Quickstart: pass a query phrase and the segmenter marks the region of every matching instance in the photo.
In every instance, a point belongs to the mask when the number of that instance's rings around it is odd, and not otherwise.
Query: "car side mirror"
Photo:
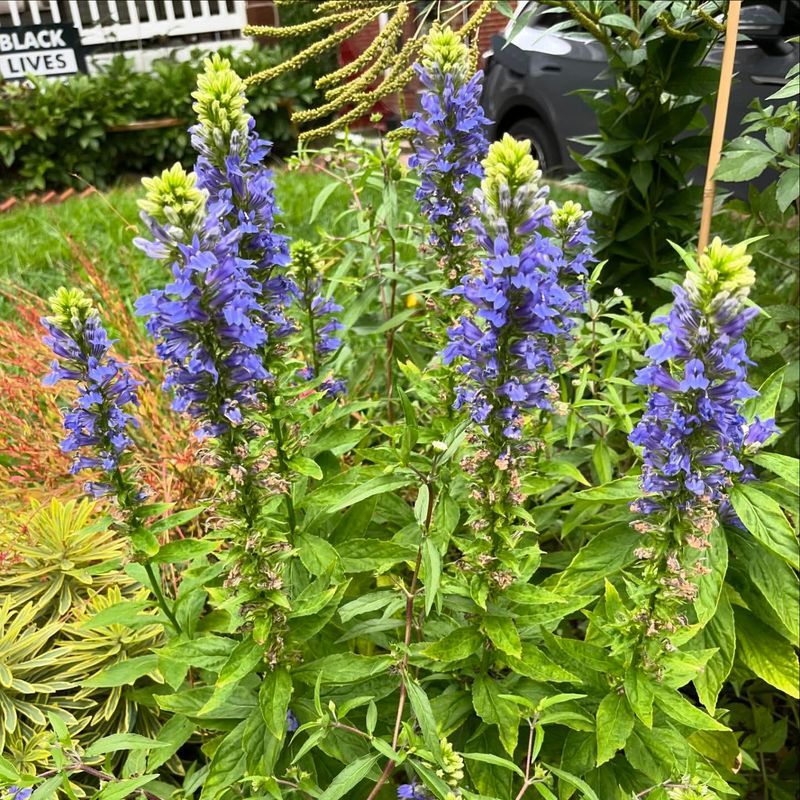
[[[746,36],[769,55],[784,55],[791,51],[791,47],[786,43],[782,36],[783,24],[783,16],[772,7],[765,5],[754,5],[741,8],[739,31]]]

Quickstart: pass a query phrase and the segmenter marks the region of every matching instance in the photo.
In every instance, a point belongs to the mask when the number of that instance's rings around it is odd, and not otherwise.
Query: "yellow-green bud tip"
[[[93,302],[82,290],[75,288],[60,287],[48,300],[52,315],[48,318],[56,325],[62,328],[71,325],[73,320],[84,322],[94,310]]]
[[[684,286],[690,294],[704,304],[721,295],[734,296],[744,300],[748,295],[751,287],[755,281],[755,274],[750,265],[752,257],[746,253],[747,242],[740,243],[731,247],[723,244],[719,237],[715,237],[711,243],[698,258],[696,268],[692,268],[687,274]]]
[[[215,53],[212,57],[204,61],[204,72],[198,76],[197,89],[192,95],[196,101],[193,108],[201,125],[208,130],[219,130],[227,139],[235,129],[246,135],[250,116],[244,111],[247,101],[245,94],[245,83],[232,68],[229,61]]]
[[[159,224],[169,224],[190,228],[202,217],[205,207],[206,193],[196,187],[196,177],[194,173],[187,173],[180,163],[176,163],[170,168],[163,170],[160,176],[142,179],[142,183],[146,190],[146,197],[138,202],[139,207]]]
[[[552,215],[552,220],[556,230],[567,229],[577,224],[582,218],[585,212],[580,204],[570,200],[566,200],[564,204],[555,208]]]
[[[500,208],[500,187],[507,186],[511,198],[523,186],[536,183],[541,176],[538,163],[530,154],[530,142],[526,140],[517,140],[506,132],[501,140],[492,143],[483,162],[485,177],[481,185],[484,196],[491,207],[498,212]]]
[[[442,26],[434,24],[423,45],[421,62],[424,68],[429,71],[438,71],[442,74],[452,74],[465,78],[469,70],[470,58],[470,49],[461,39],[459,35],[448,26]]]

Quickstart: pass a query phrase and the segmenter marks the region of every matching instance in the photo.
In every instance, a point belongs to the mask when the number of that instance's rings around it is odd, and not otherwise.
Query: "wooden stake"
[[[719,164],[724,138],[732,81],[740,13],[742,0],[730,0],[727,13],[725,39],[722,58],[720,78],[712,132],[712,137],[703,194],[703,202],[697,252],[702,253],[708,245],[715,194],[715,184],[714,175]]]

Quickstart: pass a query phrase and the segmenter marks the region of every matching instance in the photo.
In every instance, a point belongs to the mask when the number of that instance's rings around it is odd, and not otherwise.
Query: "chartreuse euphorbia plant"
[[[774,432],[769,396],[750,397],[743,333],[756,311],[746,300],[753,277],[745,247],[715,244],[696,258],[684,252],[689,272],[661,331],[645,328],[626,298],[588,299],[597,277],[588,213],[577,203],[552,204],[527,144],[507,137],[488,146],[468,49],[444,27],[433,32],[424,48],[422,110],[410,120],[423,230],[399,224],[391,209],[356,217],[387,228],[393,244],[392,278],[386,284],[380,250],[355,257],[382,237],[371,229],[291,246],[281,230],[263,143],[248,116],[242,82],[220,58],[209,62],[196,94],[195,173],[175,168],[148,182],[142,213],[151,238],[141,245],[164,266],[165,284],[138,303],[165,367],[176,410],[190,415],[204,441],[202,460],[218,476],[205,537],[162,545],[123,456],[136,440],[124,368],[113,361],[98,316],[83,295],[63,292],[49,324],[64,375],[81,386],[80,414],[68,419],[107,499],[116,498],[136,548],[135,578],[168,561],[177,567],[169,593],[154,579],[166,642],[154,650],[155,704],[171,718],[157,738],[92,743],[88,760],[116,746],[133,748],[120,777],[157,797],[272,798],[463,800],[554,798],[685,800],[731,795],[740,746],[717,699],[732,669],[738,682],[756,675],[790,694],[796,671],[790,638],[795,616],[769,587],[766,574],[788,594],[797,591],[791,527],[785,515],[792,461],[756,452]],[[54,774],[93,790],[116,779],[71,750],[71,733],[60,728],[63,748]],[[425,308],[384,316],[380,289],[428,292]],[[399,384],[387,399],[382,369],[366,374],[364,352],[401,359]],[[361,213],[370,195],[369,180],[360,174],[352,183]],[[176,755],[186,776],[164,766],[161,750]],[[763,639],[753,634],[754,613],[766,619]],[[645,355],[630,345],[660,339]],[[683,687],[693,681],[703,709]],[[756,467],[779,477],[761,482]],[[395,349],[382,350],[389,329]]]

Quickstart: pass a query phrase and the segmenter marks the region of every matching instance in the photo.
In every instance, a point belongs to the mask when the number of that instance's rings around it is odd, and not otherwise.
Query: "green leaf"
[[[261,661],[263,656],[263,646],[255,641],[252,637],[248,636],[235,647],[227,661],[220,671],[216,684],[217,688],[238,683],[244,677],[254,671]]]
[[[511,771],[524,778],[524,773],[516,764],[509,760],[490,753],[466,752],[460,754],[463,759],[481,762],[491,764]]]
[[[152,654],[137,657],[113,664],[93,675],[83,681],[84,686],[108,688],[132,684],[139,678],[156,670],[158,665],[158,655]]]
[[[236,783],[244,773],[246,768],[246,752],[242,742],[247,720],[243,720],[224,737],[213,753],[201,794],[201,800],[216,800],[222,796],[225,789]]]
[[[485,674],[479,674],[475,679],[472,688],[472,695],[473,707],[480,718],[488,724],[497,726],[501,742],[509,756],[513,756],[517,743],[520,718],[520,713],[516,704],[501,697],[502,691],[495,680]]]
[[[714,176],[717,181],[750,181],[760,175],[769,164],[776,154],[762,142],[749,136],[743,136],[733,141],[725,152]]]
[[[742,413],[748,421],[752,421],[757,417],[764,421],[775,417],[776,410],[783,386],[787,369],[786,364],[770,375],[759,387],[757,396],[747,400],[743,406]]]
[[[187,509],[157,520],[148,526],[150,532],[156,536],[168,530],[185,524],[207,510],[207,506],[203,505],[191,509]]]
[[[333,780],[325,791],[319,796],[319,800],[337,800],[348,795],[369,773],[380,757],[378,754],[360,757],[344,768]]]
[[[597,752],[596,765],[599,766],[613,758],[617,751],[623,748],[634,726],[634,716],[625,694],[612,690],[603,699],[598,707],[596,724]]]
[[[669,689],[654,682],[653,689],[656,704],[660,710],[672,719],[681,724],[696,730],[726,731],[729,729],[689,701],[678,691]]]
[[[790,485],[800,488],[800,460],[792,457],[770,452],[762,452],[753,456],[752,459],[755,463],[787,481]]]
[[[782,174],[778,180],[776,190],[776,201],[781,212],[785,212],[797,199],[800,195],[800,168],[795,167],[791,167]]]
[[[385,673],[393,662],[391,656],[367,656],[350,653],[335,653],[316,660],[304,663],[293,671],[294,678],[307,684],[314,683],[318,679],[325,683],[338,684],[344,684],[361,681]]]
[[[411,545],[375,539],[353,538],[344,541],[337,546],[344,570],[348,573],[369,572],[384,572],[396,564],[405,561],[412,561],[416,558],[417,548]]]
[[[738,484],[731,488],[729,496],[734,509],[748,531],[763,545],[769,550],[782,558],[795,569],[800,569],[800,558],[796,536],[778,503],[752,484]]]
[[[430,645],[423,650],[423,655],[434,660],[450,662],[466,659],[478,652],[483,644],[483,638],[477,630],[471,627],[464,627],[456,629],[440,640]]]
[[[434,756],[438,762],[440,758],[440,740],[436,720],[426,693],[418,683],[411,679],[406,679],[406,688],[413,711],[421,730],[425,746]]]
[[[505,654],[519,659],[522,655],[522,644],[516,626],[512,618],[492,615],[488,615],[483,618],[483,630],[497,650]]]
[[[794,698],[800,697],[800,669],[795,650],[789,642],[781,637],[770,628],[764,625],[747,610],[737,607],[735,613],[737,640],[737,658],[754,673],[763,680]]]
[[[431,538],[427,537],[423,540],[422,551],[422,578],[424,585],[425,614],[429,614],[435,602],[439,590],[442,568],[442,559],[438,548]]]
[[[259,704],[262,716],[268,729],[276,739],[282,739],[286,731],[287,713],[293,689],[291,675],[284,665],[280,665],[265,674],[259,692]]]
[[[509,664],[515,672],[537,681],[560,682],[569,682],[580,683],[580,679],[575,675],[562,667],[554,661],[536,645],[531,642],[523,642],[521,658],[509,658]]]
[[[703,575],[697,580],[698,594],[694,603],[694,609],[697,616],[697,621],[700,626],[704,626],[715,614],[720,598],[728,565],[728,545],[721,526],[716,526],[712,531],[708,539],[709,549],[705,552],[706,558],[706,564],[709,568],[709,572]]]
[[[219,543],[215,541],[206,539],[201,540],[188,538],[171,541],[162,546],[157,554],[150,559],[151,563],[175,563],[189,561],[208,554],[217,549]]]
[[[563,781],[568,784],[580,790],[586,800],[600,800],[595,792],[585,781],[569,772],[553,766],[549,764],[543,764],[544,767]]]
[[[316,480],[322,480],[323,476],[323,472],[319,465],[311,458],[300,456],[294,456],[288,463],[288,467],[298,473],[310,477]]]
[[[626,671],[624,682],[625,692],[630,706],[635,715],[640,719],[645,726],[651,729],[653,722],[653,710],[654,696],[651,685],[652,677],[638,667],[631,667]]]
[[[86,750],[85,754],[87,758],[123,750],[149,750],[166,746],[165,744],[141,735],[133,733],[119,733],[104,737],[91,744]]]
[[[401,473],[393,475],[380,475],[368,480],[364,483],[353,488],[338,500],[333,502],[326,510],[330,515],[372,496],[387,493],[406,486],[414,481],[414,473]]]
[[[137,790],[148,785],[159,777],[157,774],[149,774],[132,778],[128,778],[107,784],[96,796],[96,800],[123,800],[128,797],[135,794]]]
[[[140,615],[140,612],[151,609],[153,604],[148,600],[125,600],[102,609],[81,624],[81,628],[89,630],[115,625],[125,625],[132,627],[131,623],[135,622],[139,625],[144,623],[151,625],[155,623],[155,619],[151,616]]]
[[[575,494],[576,498],[581,500],[600,501],[610,503],[621,503],[633,500],[640,496],[641,492],[638,476],[627,476],[590,489],[583,490]]]
[[[0,756],[0,781],[7,783],[16,783],[20,778],[20,773],[16,768],[9,760],[2,756]]]
[[[634,32],[638,32],[638,28],[632,19],[627,15],[620,13],[611,13],[603,16],[599,19],[599,23],[615,29],[622,29]]]
[[[322,187],[316,194],[308,221],[309,225],[313,223],[317,218],[319,214],[331,196],[340,185],[339,180],[332,180]]]
[[[57,775],[47,779],[43,783],[38,786],[31,796],[30,800],[53,800],[53,798],[58,796],[57,791],[62,783],[62,775]]]
[[[193,734],[195,730],[195,724],[185,716],[176,715],[169,718],[159,731],[157,738],[165,746],[153,751],[147,757],[147,771],[153,771],[168,761]]]
[[[131,531],[130,536],[132,547],[136,553],[140,553],[146,556],[150,559],[158,552],[160,546],[157,538],[151,530],[140,527]]]
[[[693,680],[699,699],[710,714],[716,713],[716,702],[722,687],[727,679],[733,666],[736,638],[733,610],[726,594],[722,593],[715,614],[701,631],[691,640],[691,647],[699,649],[716,648],[717,652],[709,659],[704,668]]]

